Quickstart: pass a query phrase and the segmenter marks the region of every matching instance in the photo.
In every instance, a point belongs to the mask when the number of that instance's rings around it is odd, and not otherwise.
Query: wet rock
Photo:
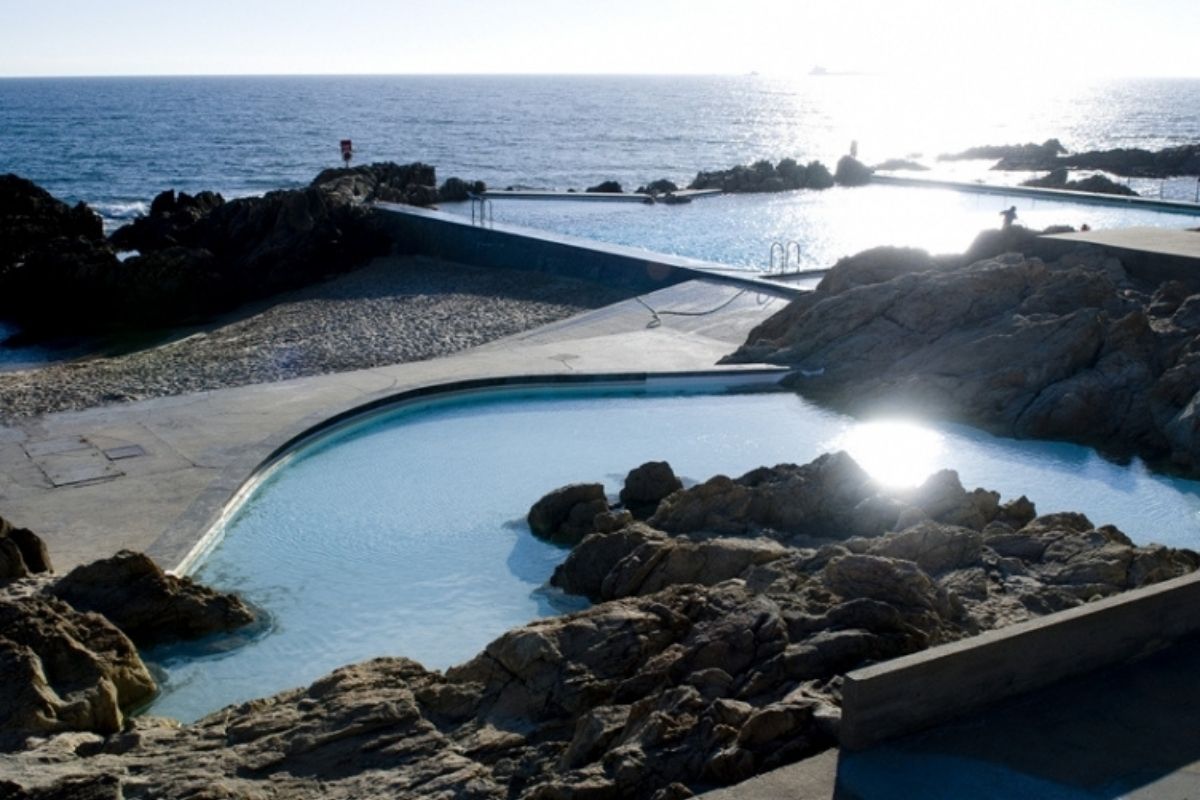
[[[595,531],[595,517],[610,510],[602,483],[587,484],[573,484],[559,488],[537,501],[528,512],[527,521],[534,535],[555,542],[569,544],[577,543],[590,533]]]
[[[50,593],[82,611],[93,611],[104,615],[142,648],[173,641],[192,639],[246,625],[255,619],[253,612],[236,596],[218,593],[187,578],[167,575],[146,555],[125,550],[112,557],[76,567],[48,589]]]
[[[587,188],[584,190],[589,193],[611,193],[618,194],[624,192],[619,182],[612,180],[608,180]]]
[[[639,187],[635,192],[639,194],[664,195],[671,194],[678,191],[679,187],[673,181],[663,178],[651,182],[644,186]]]

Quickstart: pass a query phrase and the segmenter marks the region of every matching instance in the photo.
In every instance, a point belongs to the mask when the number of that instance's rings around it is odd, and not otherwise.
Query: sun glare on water
[[[931,474],[942,467],[945,453],[945,442],[942,434],[914,422],[902,420],[879,420],[856,424],[833,441],[831,448],[845,450],[878,482],[891,487],[910,487],[919,485]]]

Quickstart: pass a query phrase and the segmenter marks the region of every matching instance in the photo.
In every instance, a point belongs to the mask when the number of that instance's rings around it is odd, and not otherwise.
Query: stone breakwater
[[[838,262],[813,293],[800,297],[756,328],[729,361],[785,364],[798,369],[787,385],[804,395],[849,411],[912,410],[970,423],[1002,435],[1079,442],[1119,457],[1137,456],[1195,475],[1200,468],[1200,286],[1173,281],[1153,285],[1130,276],[1119,260],[1087,246],[1062,253],[1023,228],[988,232],[962,257],[932,257],[922,251],[880,247]]]
[[[276,297],[269,306],[156,347],[118,356],[91,359],[16,372],[0,372],[0,423],[44,413],[89,407],[441,357],[627,298],[626,292],[592,283],[535,273],[477,268],[419,257],[386,257],[345,275]]]
[[[953,472],[941,472],[913,491],[884,492],[846,454],[831,454],[809,464],[757,469],[737,479],[720,476],[683,490],[667,463],[647,464],[631,472],[617,507],[588,487],[564,487],[535,504],[530,516],[541,533],[576,542],[552,583],[597,602],[584,612],[534,622],[504,634],[473,659],[440,674],[404,658],[383,658],[337,670],[308,687],[221,710],[187,727],[148,717],[126,721],[120,731],[49,732],[19,741],[0,761],[9,797],[173,798],[278,797],[303,798],[672,799],[741,780],[836,743],[841,675],[854,668],[1190,572],[1200,563],[1193,552],[1132,544],[1121,532],[1076,514],[1039,515],[1025,497],[1003,502],[993,491],[964,489]]]

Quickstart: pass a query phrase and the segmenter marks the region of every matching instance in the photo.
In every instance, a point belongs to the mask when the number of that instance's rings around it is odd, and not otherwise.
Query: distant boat
[[[816,65],[812,67],[808,75],[815,76],[825,76],[829,74],[828,70],[824,66]]]

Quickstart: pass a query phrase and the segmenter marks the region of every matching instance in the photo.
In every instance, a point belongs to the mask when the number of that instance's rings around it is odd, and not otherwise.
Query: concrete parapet
[[[997,702],[1073,676],[1150,653],[1186,635],[1200,630],[1200,574],[1192,574],[1065,611],[850,672],[844,681],[840,743],[846,749],[864,749],[885,740],[923,729]]]

